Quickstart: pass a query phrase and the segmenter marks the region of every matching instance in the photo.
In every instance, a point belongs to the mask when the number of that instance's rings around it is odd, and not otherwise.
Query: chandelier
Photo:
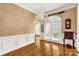
[[[39,13],[35,16],[36,20],[40,20],[42,25],[43,23],[44,25],[44,21],[47,19],[47,15],[44,11],[44,7],[42,2],[41,4],[41,8]]]

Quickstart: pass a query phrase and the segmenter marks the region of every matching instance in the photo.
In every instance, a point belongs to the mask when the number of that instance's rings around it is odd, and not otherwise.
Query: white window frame
[[[59,21],[60,22],[60,26],[58,27],[60,27],[59,31],[60,29],[59,33],[60,31],[60,37],[58,41],[60,41],[61,37],[61,23],[62,25],[61,21],[61,17],[59,16],[52,16],[48,17],[49,24],[50,22],[51,24],[51,32],[53,32],[52,29],[52,23],[56,21]],[[50,33],[51,35],[52,36],[52,33]],[[51,36],[52,41],[53,39]],[[45,25],[44,24],[44,26],[45,26]],[[54,30],[54,32],[55,32],[55,31]]]

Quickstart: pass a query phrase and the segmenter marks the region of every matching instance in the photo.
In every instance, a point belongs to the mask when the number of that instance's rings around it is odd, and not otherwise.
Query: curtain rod
[[[47,15],[50,16],[57,14],[61,14],[65,12],[66,11],[62,11],[60,12],[54,13],[52,14]]]

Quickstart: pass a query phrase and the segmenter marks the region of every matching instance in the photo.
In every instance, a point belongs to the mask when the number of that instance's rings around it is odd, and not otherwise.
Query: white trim
[[[79,4],[78,2],[77,9],[77,35],[76,46],[78,52],[79,50]]]

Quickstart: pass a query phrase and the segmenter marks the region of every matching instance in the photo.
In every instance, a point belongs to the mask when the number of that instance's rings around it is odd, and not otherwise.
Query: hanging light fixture
[[[44,22],[47,18],[47,15],[44,11],[44,6],[42,2],[41,4],[40,13],[38,13],[35,17],[36,19],[41,21],[41,24],[44,24]]]
[[[41,3],[41,7],[40,16],[41,24],[44,24],[45,19],[46,21],[47,16],[44,11],[44,7],[43,3]]]
[[[40,34],[43,39],[44,33],[44,26],[45,20],[46,22],[48,17],[47,14],[45,12],[45,8],[44,10],[45,7],[43,3],[40,4],[40,9],[39,13],[35,16],[36,21],[40,23],[40,28],[41,26],[40,30],[41,28],[40,32],[41,30],[41,34]]]

